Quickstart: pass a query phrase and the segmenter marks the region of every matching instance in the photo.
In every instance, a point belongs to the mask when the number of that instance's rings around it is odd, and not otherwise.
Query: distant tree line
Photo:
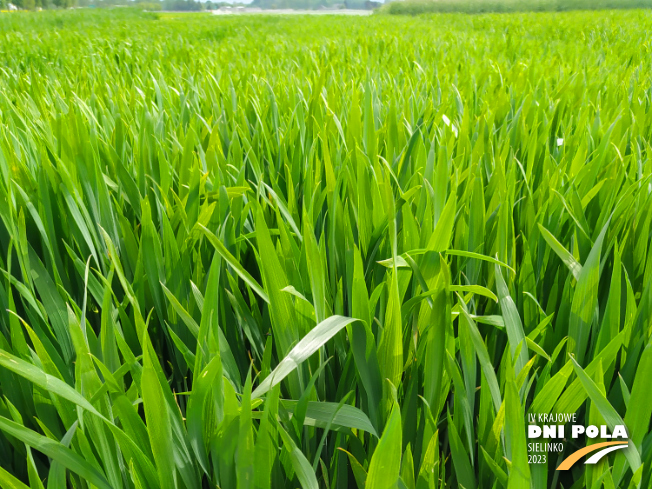
[[[239,4],[218,0],[210,0],[203,2],[192,0],[0,0],[0,9],[6,9],[8,4],[11,3],[20,9],[28,10],[43,9],[90,8],[131,7],[149,11],[197,11],[218,9],[223,6],[235,6]],[[332,8],[367,9],[375,8],[381,4],[368,0],[255,0],[248,6],[266,9],[309,9]]]
[[[376,1],[364,0],[254,0],[251,4],[252,7],[259,7],[263,9],[309,9],[331,8],[362,9],[371,9],[379,7],[382,4]]]
[[[168,10],[173,11],[199,11],[207,9],[217,8],[219,4],[209,1],[204,3],[192,0],[80,0],[0,0],[0,9],[6,9],[10,3],[21,9],[27,10],[44,9],[61,9],[77,7],[98,8],[103,8],[122,7],[127,6],[152,11]]]
[[[266,9],[315,9],[319,8],[339,6],[344,4],[344,0],[254,0],[250,6]]]
[[[68,8],[87,3],[87,0],[0,0],[0,9],[6,9],[10,3],[21,9],[29,10],[53,8]]]

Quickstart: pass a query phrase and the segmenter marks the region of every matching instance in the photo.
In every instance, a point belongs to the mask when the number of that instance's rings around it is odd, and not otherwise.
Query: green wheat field
[[[652,459],[652,14],[649,10],[463,15],[339,17],[327,16],[216,16],[88,10],[0,14],[0,487],[7,489],[237,489],[650,488]],[[593,465],[578,463],[569,471],[554,470],[567,455],[587,445],[585,440],[566,440],[563,453],[548,453],[546,463],[530,463],[527,433],[529,414],[574,413],[582,425],[627,425],[630,446]]]

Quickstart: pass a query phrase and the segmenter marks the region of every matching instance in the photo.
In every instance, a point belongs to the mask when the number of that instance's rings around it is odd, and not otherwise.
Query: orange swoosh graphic
[[[564,460],[559,466],[556,470],[567,470],[571,468],[577,461],[585,455],[589,453],[605,447],[617,445],[627,445],[629,442],[604,442],[591,445],[581,449],[573,453]]]

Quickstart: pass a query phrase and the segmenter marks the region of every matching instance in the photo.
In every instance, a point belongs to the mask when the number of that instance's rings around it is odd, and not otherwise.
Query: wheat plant
[[[477,488],[644,488],[650,486],[652,388],[652,144],[652,17],[644,11],[391,18],[165,16],[120,10],[0,15],[0,487],[33,489],[314,488],[388,489]],[[574,413],[588,424],[627,425],[630,447],[596,465],[555,471],[564,456],[580,447],[572,443],[542,464],[529,464],[525,425],[531,413]]]

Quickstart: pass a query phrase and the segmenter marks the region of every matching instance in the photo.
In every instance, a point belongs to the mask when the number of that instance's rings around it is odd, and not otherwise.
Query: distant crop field
[[[558,13],[404,16],[219,16],[88,10],[0,14],[0,488],[254,489],[650,488],[652,457],[652,43],[652,16],[645,10]],[[535,434],[545,424],[548,438]]]

